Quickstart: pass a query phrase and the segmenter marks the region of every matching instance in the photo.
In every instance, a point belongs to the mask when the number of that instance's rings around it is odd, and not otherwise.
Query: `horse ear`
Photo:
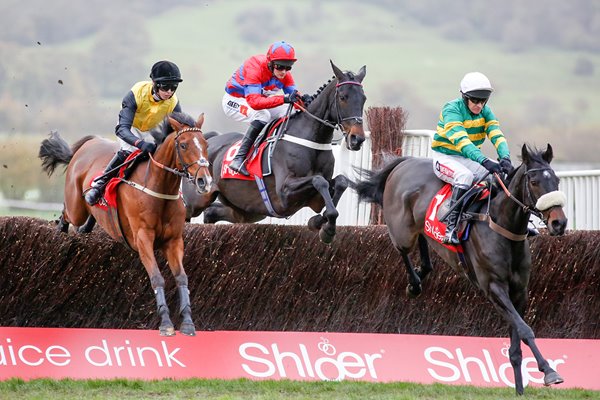
[[[548,142],[546,151],[542,154],[542,158],[548,163],[549,163],[552,161],[553,157],[553,151],[552,147]]]
[[[183,125],[173,118],[172,117],[168,117],[169,122],[172,128],[177,132],[183,129]]]
[[[364,65],[359,71],[357,75],[355,76],[358,82],[362,82],[366,74],[366,65]]]
[[[334,64],[332,60],[330,60],[330,61],[334,74],[338,80],[339,81],[340,81],[345,78],[345,77],[342,71]]]
[[[203,113],[201,113],[198,119],[195,124],[195,127],[199,129],[201,128],[204,122],[205,118],[205,114]]]
[[[529,160],[529,152],[526,144],[523,144],[522,148],[521,159],[523,163],[523,164],[527,164]]]

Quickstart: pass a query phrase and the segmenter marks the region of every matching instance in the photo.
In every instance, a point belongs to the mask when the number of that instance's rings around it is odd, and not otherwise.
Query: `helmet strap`
[[[152,95],[153,99],[157,102],[162,101],[158,93],[158,88],[156,83],[154,82],[153,81]]]
[[[267,65],[269,70],[270,70],[271,73],[274,73],[274,63],[273,61],[269,61]]]

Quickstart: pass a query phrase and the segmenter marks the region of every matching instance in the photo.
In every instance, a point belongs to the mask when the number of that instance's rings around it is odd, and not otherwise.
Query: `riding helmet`
[[[460,83],[460,90],[462,94],[468,97],[482,99],[488,99],[493,91],[493,89],[489,80],[485,75],[479,72],[468,72],[463,78]]]
[[[150,76],[153,82],[182,82],[180,71],[177,65],[169,61],[164,60],[157,62],[152,66]]]
[[[267,59],[268,63],[275,62],[278,64],[291,67],[297,60],[295,56],[295,51],[292,45],[284,41],[280,41],[272,44],[269,48],[267,52]]]

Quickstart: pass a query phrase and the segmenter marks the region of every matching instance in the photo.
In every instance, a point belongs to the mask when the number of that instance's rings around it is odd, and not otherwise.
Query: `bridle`
[[[335,130],[342,131],[343,137],[347,136],[349,132],[345,131],[343,127],[342,123],[349,120],[355,120],[356,123],[361,124],[363,123],[362,115],[358,116],[342,117],[339,110],[340,109],[338,97],[338,89],[340,86],[349,84],[358,86],[363,87],[362,83],[355,81],[344,81],[336,84],[335,91],[335,99],[334,103],[336,111],[337,117],[337,122],[332,122],[318,117],[311,113],[304,107],[297,104],[295,106],[302,110],[305,114],[318,121],[324,125]]]
[[[188,127],[177,132],[174,139],[177,159],[178,163],[182,165],[183,169],[171,168],[155,160],[150,153],[150,158],[154,165],[158,166],[160,168],[176,175],[182,178],[187,178],[191,183],[195,180],[199,171],[199,168],[193,176],[189,172],[190,167],[197,164],[200,167],[208,167],[210,162],[201,154],[196,162],[189,163],[185,163],[181,155],[179,147],[179,138],[183,133],[190,132],[202,132],[200,128],[192,127]]]
[[[530,205],[526,205],[518,199],[514,197],[505,185],[500,177],[496,172],[494,176],[508,197],[520,207],[526,213],[531,213],[540,219],[543,223],[547,225],[547,217],[544,216],[544,211],[549,210],[552,206],[543,210],[538,210],[537,205],[542,197],[555,192],[550,192],[541,196],[537,199],[534,198],[529,187],[530,179],[530,173],[545,171],[552,171],[551,167],[543,167],[539,168],[535,168],[529,169],[524,172],[525,177],[524,186],[525,197],[529,199]]]

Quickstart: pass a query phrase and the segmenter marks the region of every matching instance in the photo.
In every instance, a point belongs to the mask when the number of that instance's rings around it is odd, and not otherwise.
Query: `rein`
[[[201,129],[194,127],[189,127],[178,131],[174,139],[175,143],[176,155],[178,161],[183,166],[183,170],[169,167],[155,160],[151,153],[149,154],[149,158],[154,165],[181,178],[186,178],[191,181],[192,181],[196,178],[190,174],[188,170],[192,165],[197,164],[201,167],[209,167],[209,161],[201,155],[198,160],[190,164],[186,164],[183,160],[179,150],[179,144],[178,139],[181,134],[188,132],[202,132]],[[164,194],[153,191],[144,186],[132,181],[121,179],[121,181],[145,193],[155,197],[167,200],[178,200],[181,196],[181,192],[173,195],[169,194]],[[146,173],[145,183],[147,180],[149,170]]]

